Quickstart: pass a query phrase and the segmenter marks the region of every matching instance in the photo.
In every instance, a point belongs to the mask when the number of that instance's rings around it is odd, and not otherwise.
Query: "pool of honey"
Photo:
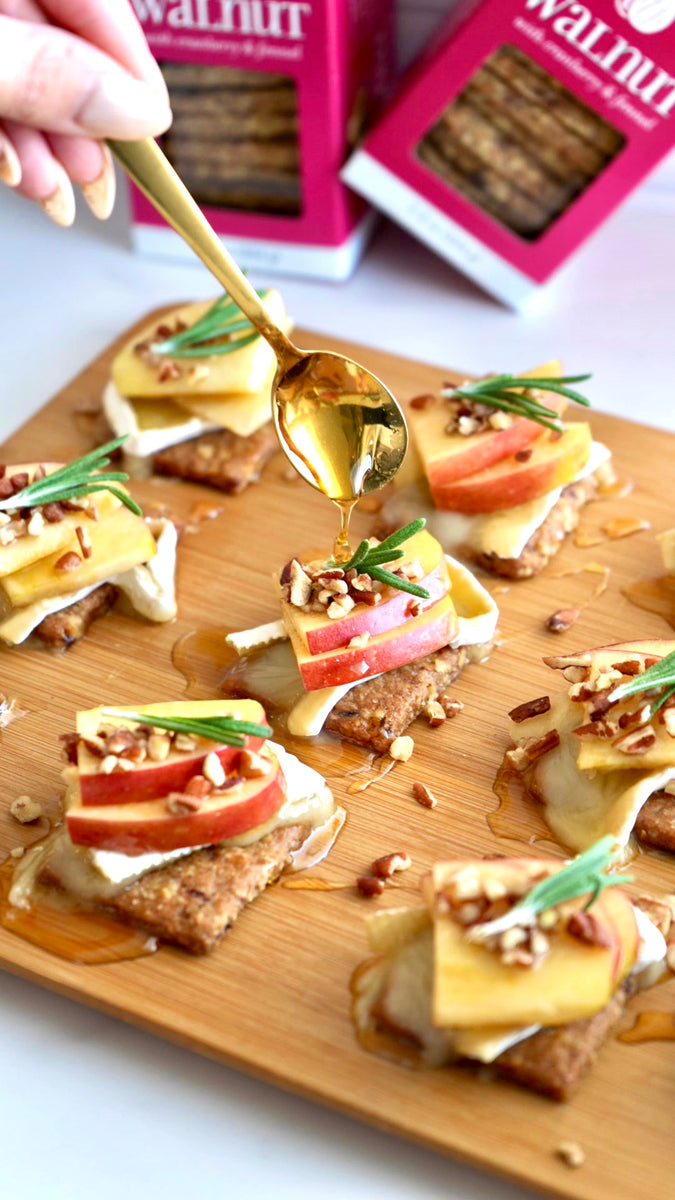
[[[675,629],[675,577],[666,576],[635,582],[622,589],[622,594],[638,608],[662,617]]]
[[[19,908],[9,903],[9,895],[17,862],[9,857],[0,868],[0,926],[26,941],[71,962],[91,965],[137,958],[151,954],[158,948],[156,939],[133,929],[109,917],[79,909],[74,901],[52,889],[36,888],[28,908]]]

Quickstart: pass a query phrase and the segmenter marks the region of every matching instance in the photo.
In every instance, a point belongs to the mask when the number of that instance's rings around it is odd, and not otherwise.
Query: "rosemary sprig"
[[[650,720],[675,692],[675,650],[638,676],[631,677],[624,683],[613,689],[609,696],[609,700],[616,701],[654,689],[663,689],[662,694],[655,699],[650,708]]]
[[[128,434],[111,441],[51,473],[34,481],[13,495],[0,500],[0,510],[30,508],[72,499],[103,490],[109,491],[136,515],[142,515],[142,510],[128,493],[114,485],[119,482],[126,482],[129,477],[127,473],[103,470],[110,464],[110,455],[127,441]]]
[[[541,404],[531,393],[538,390],[555,392],[586,407],[590,406],[589,400],[568,385],[583,382],[591,378],[590,374],[549,378],[519,377],[508,374],[503,374],[472,382],[463,383],[460,387],[443,389],[442,395],[449,400],[457,397],[484,404],[519,416],[528,418],[556,432],[561,430],[561,418],[555,411]]]
[[[352,556],[347,562],[336,563],[331,561],[330,566],[339,566],[346,571],[352,568],[398,590],[402,591],[423,599],[429,599],[428,590],[385,569],[382,565],[404,557],[404,552],[399,547],[422,529],[426,523],[425,518],[420,518],[389,535],[375,547],[371,547],[367,539],[361,542]]]
[[[580,896],[591,893],[584,909],[589,909],[606,888],[632,882],[633,877],[625,875],[606,875],[606,870],[612,863],[614,856],[615,840],[611,835],[607,835],[574,859],[559,871],[540,881],[506,913],[493,920],[473,927],[467,936],[474,941],[485,941],[516,925],[531,923],[539,913]]]
[[[153,353],[177,358],[193,358],[228,354],[247,345],[260,336],[236,304],[225,292],[200,318],[187,328],[159,342],[153,343],[150,348]],[[239,337],[232,336],[245,331],[250,331],[247,336]],[[263,300],[268,292],[259,290],[258,294]]]
[[[236,747],[244,747],[246,736],[268,738],[273,732],[270,726],[241,720],[227,716],[202,718],[161,717],[150,713],[132,713],[109,709],[103,709],[103,715],[130,720],[176,733],[181,733],[203,738],[207,740]]]

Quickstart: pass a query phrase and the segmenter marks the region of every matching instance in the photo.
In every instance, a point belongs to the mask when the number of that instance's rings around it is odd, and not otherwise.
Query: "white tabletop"
[[[525,1191],[449,1161],[207,1061],[21,980],[3,976],[0,997],[3,1085],[0,1095],[3,1196],[10,1200],[135,1200],[153,1195],[179,1200],[195,1194],[232,1200],[316,1200],[411,1200],[517,1200]],[[354,278],[343,286],[286,279],[281,285],[297,323],[419,358],[472,371],[519,370],[557,354],[573,374],[592,368],[595,375],[590,391],[594,407],[669,428],[675,427],[673,336],[675,309],[674,193],[657,181],[632,200],[562,273],[526,316],[499,306],[395,227],[385,225]],[[123,206],[107,228],[82,215],[73,231],[57,230],[33,207],[7,193],[0,196],[0,259],[2,263],[0,437],[21,423],[128,324],[158,303],[214,294],[204,268],[136,258],[129,249]]]

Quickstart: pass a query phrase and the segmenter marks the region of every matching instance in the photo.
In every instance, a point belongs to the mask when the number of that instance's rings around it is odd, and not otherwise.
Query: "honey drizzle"
[[[675,577],[665,576],[641,581],[628,585],[622,589],[622,595],[637,607],[643,610],[660,616],[675,629]]]
[[[635,1044],[655,1040],[675,1040],[675,1014],[656,1011],[646,1011],[638,1014],[632,1026],[618,1035],[618,1040],[624,1043]]]

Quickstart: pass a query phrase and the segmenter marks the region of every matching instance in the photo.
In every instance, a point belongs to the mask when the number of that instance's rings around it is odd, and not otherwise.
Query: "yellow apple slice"
[[[87,524],[92,550],[91,557],[83,559],[79,543],[76,537],[53,553],[0,580],[0,589],[12,608],[19,608],[48,597],[76,591],[95,585],[138,564],[149,561],[157,552],[156,543],[146,522],[125,507],[121,506],[104,520]],[[67,570],[57,569],[56,565],[69,551],[77,554],[81,561],[75,569]]]
[[[625,958],[618,933],[612,930],[613,946],[588,946],[564,932],[556,934],[549,952],[535,969],[504,964],[495,952],[468,941],[462,928],[449,917],[439,915],[435,922],[435,971],[433,1001],[433,1023],[445,1028],[472,1028],[511,1025],[524,1026],[533,1025],[556,1026],[592,1016],[605,1007],[616,989],[617,957]],[[601,900],[592,909],[598,918]]]
[[[271,393],[276,365],[275,361],[261,389],[255,394],[233,394],[225,396],[215,396],[207,395],[195,397],[184,394],[175,397],[175,404],[181,411],[197,417],[204,422],[227,429],[241,437],[248,437],[271,419]]]
[[[0,546],[0,578],[9,575],[63,547],[73,542],[76,526],[81,525],[91,526],[92,522],[85,512],[66,512],[62,520],[52,523],[45,521],[39,534],[34,535],[26,533],[7,545]],[[103,490],[92,494],[85,499],[94,504],[100,517],[104,517],[120,506],[121,502],[109,491]],[[42,465],[48,475],[65,464],[58,463],[7,465],[5,475],[10,476],[27,472],[32,482],[37,465]]]
[[[165,340],[157,326],[173,329],[179,320],[187,326],[194,324],[213,305],[211,300],[179,307],[163,318],[151,321],[125,345],[112,364],[112,379],[119,393],[129,397],[173,397],[185,394],[188,389],[191,395],[256,394],[263,388],[275,359],[273,351],[266,341],[259,336],[239,349],[227,354],[172,360],[167,357],[166,362],[175,362],[178,372],[175,378],[159,380],[160,371],[157,365],[149,365],[134,349],[141,342],[153,343]],[[285,329],[290,327],[284,304],[278,291],[270,290],[264,294],[265,303],[275,321]]]

